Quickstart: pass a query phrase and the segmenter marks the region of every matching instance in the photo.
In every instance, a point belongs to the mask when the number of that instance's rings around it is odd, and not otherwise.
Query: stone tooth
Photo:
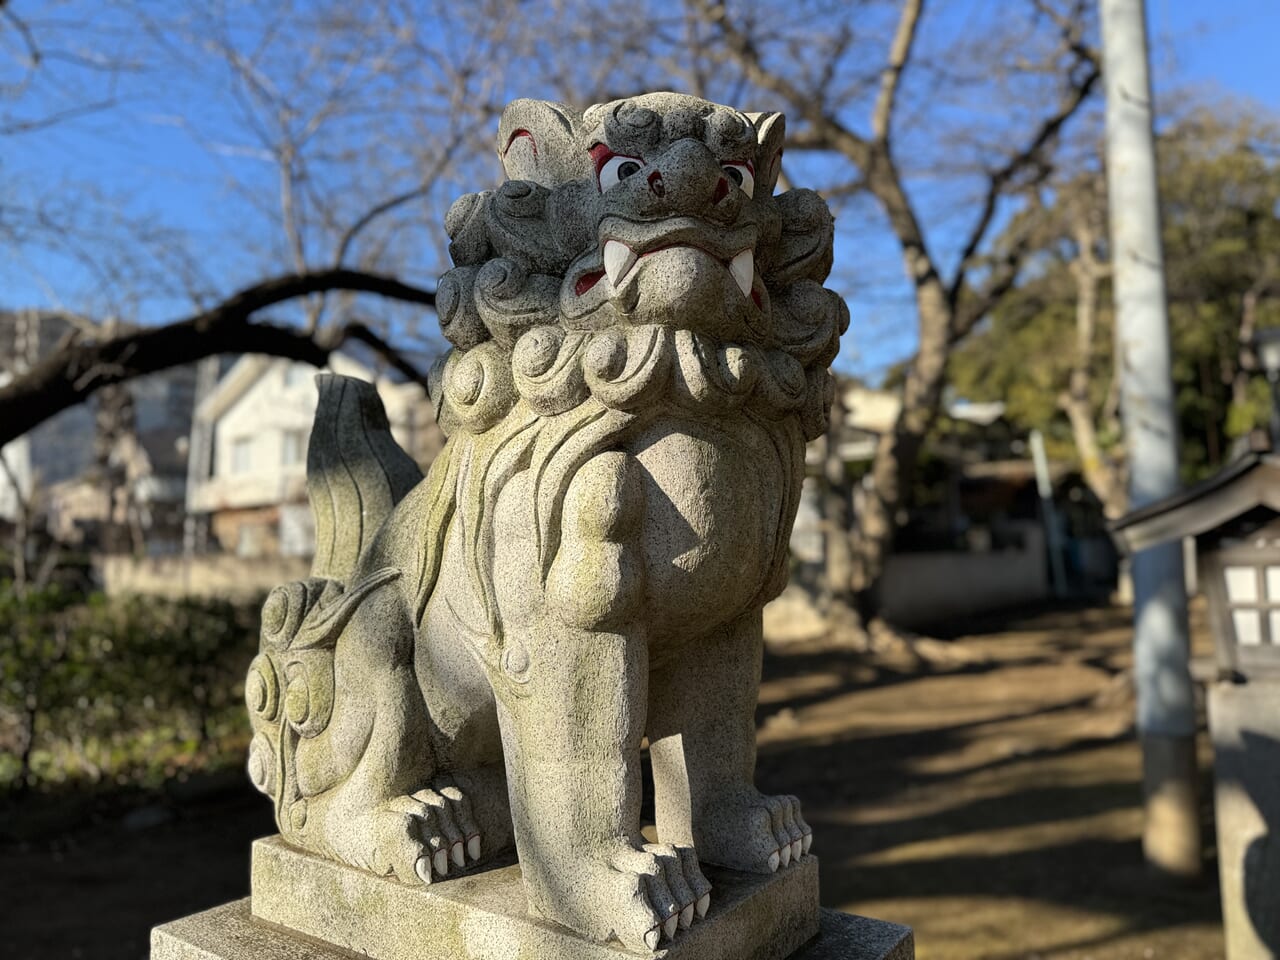
[[[736,255],[729,263],[728,269],[745,296],[750,296],[754,279],[754,259],[752,250],[747,249]]]
[[[636,254],[625,244],[615,240],[608,240],[605,245],[603,251],[604,269],[610,281],[615,287],[636,262]]]

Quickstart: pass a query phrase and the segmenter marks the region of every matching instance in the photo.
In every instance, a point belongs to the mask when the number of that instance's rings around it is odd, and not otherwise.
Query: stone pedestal
[[[1280,683],[1271,679],[1238,684],[1217,681],[1208,686],[1208,709],[1214,749],[1215,807],[1223,916],[1228,960],[1274,960],[1280,953],[1280,799]]]
[[[621,960],[629,955],[617,945],[592,944],[559,926],[528,917],[518,865],[500,866],[423,888],[376,877],[292,849],[275,837],[254,843],[252,897],[157,927],[152,934],[151,960],[350,960],[355,957],[391,960]],[[725,871],[707,871],[715,890],[709,915],[661,946],[653,957],[672,960],[914,960],[912,935],[905,927],[817,909],[817,861],[811,858],[766,878]]]

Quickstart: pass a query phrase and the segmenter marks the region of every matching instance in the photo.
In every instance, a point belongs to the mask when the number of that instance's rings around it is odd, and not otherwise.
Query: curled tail
[[[419,467],[393,440],[384,407],[374,387],[363,380],[330,374],[317,375],[319,398],[307,456],[307,485],[315,520],[316,547],[311,576],[348,582],[362,555],[394,507],[424,477]]]
[[[251,665],[244,690],[254,733],[247,765],[253,785],[273,798],[280,832],[303,847],[309,797],[331,787],[350,772],[335,761],[303,770],[298,761],[299,742],[324,735],[332,718],[336,694],[334,671],[335,648],[344,629],[366,597],[402,575],[394,566],[359,572],[359,562],[397,503],[423,478],[420,469],[393,439],[383,405],[372,384],[351,378],[322,373],[316,378],[320,395],[307,456],[307,486],[315,518],[316,548],[310,579],[275,588],[263,607],[259,654]]]

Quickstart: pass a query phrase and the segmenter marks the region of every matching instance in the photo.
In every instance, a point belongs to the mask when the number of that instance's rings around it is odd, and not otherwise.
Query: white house
[[[186,452],[195,388],[194,370],[179,367],[132,380],[104,407],[103,392],[54,416],[0,450],[0,520],[12,522],[18,518],[20,502],[26,502],[32,520],[63,544],[74,543],[96,550],[143,549],[150,553],[170,553],[180,548],[187,462]],[[73,322],[61,313],[37,310],[0,311],[0,384],[26,371],[50,353],[73,328]]]
[[[192,421],[191,470],[187,488],[188,513],[204,520],[206,546],[248,557],[309,555],[314,549],[314,532],[306,488],[306,448],[318,398],[314,367],[282,359],[253,355],[242,357],[201,400]],[[348,354],[336,352],[327,371],[375,382],[398,443],[424,467],[444,443],[430,405],[420,385],[385,378]]]

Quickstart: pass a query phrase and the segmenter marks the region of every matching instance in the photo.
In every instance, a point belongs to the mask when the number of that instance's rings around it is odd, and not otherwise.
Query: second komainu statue
[[[556,103],[517,100],[503,112],[497,145],[508,180],[494,191],[463,196],[446,217],[455,267],[438,283],[438,318],[453,349],[433,373],[433,401],[449,442],[425,479],[392,439],[375,391],[358,381],[322,376],[307,477],[316,519],[317,551],[311,579],[276,588],[262,611],[261,648],[245,687],[253,725],[250,777],[274,802],[279,829],[289,844],[404,883],[435,883],[517,849],[531,912],[592,938],[646,953],[705,914],[713,894],[699,863],[767,874],[808,855],[812,836],[795,798],[756,791],[754,717],[761,668],[763,607],[787,582],[789,539],[803,479],[805,442],[824,432],[833,385],[827,369],[849,317],[843,301],[821,285],[831,267],[833,222],[823,199],[807,189],[774,194],[784,140],[781,114],[747,114],[687,96],[659,92],[574,111]],[[642,750],[646,738],[652,763],[656,843],[641,836]]]

